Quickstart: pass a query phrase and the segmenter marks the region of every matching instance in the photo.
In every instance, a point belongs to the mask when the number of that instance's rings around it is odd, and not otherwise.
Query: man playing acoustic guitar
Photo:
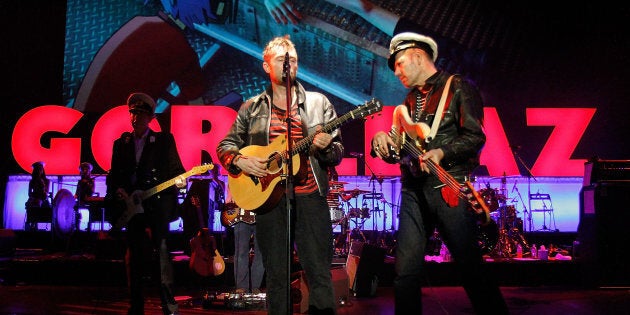
[[[281,183],[272,188],[267,185],[280,177],[282,171],[278,164],[284,162],[286,156],[276,153],[287,149],[282,142],[287,132],[287,121],[291,121],[292,141],[304,140],[311,135],[312,139],[305,147],[305,153],[297,155],[300,159],[293,165],[305,177],[295,176],[295,206],[291,215],[294,225],[294,239],[301,266],[305,272],[310,289],[309,300],[309,314],[333,314],[336,307],[330,270],[333,252],[332,240],[333,236],[326,196],[328,191],[327,167],[338,165],[343,157],[343,149],[338,128],[328,132],[322,131],[324,125],[338,118],[333,106],[324,94],[307,91],[297,80],[298,58],[295,46],[287,37],[276,37],[268,43],[263,52],[263,68],[271,80],[271,85],[267,90],[247,101],[240,107],[237,117],[230,130],[217,147],[217,154],[222,164],[230,173],[230,178],[238,176],[243,179],[243,185],[229,185],[230,192],[239,207],[247,208],[237,200],[238,192],[245,184],[262,185],[264,189],[273,190],[277,189],[277,193],[271,193],[273,200],[267,203],[268,209],[246,209],[256,211],[256,233],[267,274],[266,283],[269,314],[291,314],[292,306],[287,299],[290,285],[288,279],[289,271],[287,265],[293,246],[287,246],[287,207],[285,189]],[[271,149],[268,156],[264,147],[277,145],[277,149]],[[252,199],[257,196],[252,192],[241,194]],[[287,90],[287,79],[290,86]]]

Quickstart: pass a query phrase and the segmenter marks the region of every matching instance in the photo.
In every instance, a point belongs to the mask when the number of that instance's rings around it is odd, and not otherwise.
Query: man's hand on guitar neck
[[[242,170],[246,174],[252,175],[258,177],[263,177],[268,174],[267,165],[267,160],[268,159],[254,156],[237,155],[232,162],[232,164]]]
[[[424,161],[430,159],[438,165],[440,164],[440,162],[444,156],[444,151],[440,148],[436,148],[438,149],[433,149],[428,151],[421,156],[420,159],[420,166],[423,171],[430,174],[430,170]]]
[[[331,135],[327,133],[321,132],[322,128],[321,126],[317,126],[316,129],[316,133],[313,139],[313,146],[319,150],[323,150],[329,147],[332,141],[332,135]]]
[[[181,175],[176,178],[175,177],[174,183],[177,188],[182,188],[187,187],[187,178]]]
[[[390,156],[390,148],[396,148],[397,146],[391,137],[386,133],[382,131],[378,131],[374,136],[372,141],[372,145],[374,153],[376,153],[376,156],[384,160],[388,159]]]

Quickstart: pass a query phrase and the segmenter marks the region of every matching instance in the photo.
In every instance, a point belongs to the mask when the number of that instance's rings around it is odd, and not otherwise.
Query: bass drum
[[[56,194],[53,200],[53,230],[59,237],[66,237],[72,232],[75,227],[75,209],[74,209],[76,202],[73,194],[68,189],[61,189]]]
[[[485,226],[479,225],[478,236],[477,234],[478,243],[480,247],[483,254],[490,254],[495,248],[497,244],[499,236],[499,229],[497,224],[492,218]]]

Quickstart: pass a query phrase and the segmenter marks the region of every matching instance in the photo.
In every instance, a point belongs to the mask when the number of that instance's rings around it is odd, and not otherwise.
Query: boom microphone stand
[[[283,65],[283,80],[285,84],[286,92],[287,116],[286,115],[287,133],[287,151],[288,155],[285,161],[287,167],[286,178],[285,177],[286,185],[285,189],[286,191],[286,213],[287,211],[286,231],[287,267],[287,272],[286,276],[287,284],[287,294],[286,298],[287,304],[287,314],[292,314],[293,310],[293,307],[291,299],[291,278],[292,256],[291,225],[291,212],[295,203],[293,175],[292,150],[292,123],[291,119],[292,103],[291,79],[289,53],[287,50]]]
[[[530,169],[517,152],[520,148],[520,146],[511,146],[512,152],[515,157],[520,164],[524,167],[527,172],[528,182],[528,200],[529,210],[524,207],[524,216],[528,216],[524,220],[524,222],[527,222],[527,228],[524,225],[523,230],[525,231],[528,228],[531,233],[533,227],[533,223],[531,209],[531,181],[532,177],[535,181],[537,181]]]

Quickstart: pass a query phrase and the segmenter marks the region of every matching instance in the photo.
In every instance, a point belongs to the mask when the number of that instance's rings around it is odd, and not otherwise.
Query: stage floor
[[[0,304],[0,314],[126,314],[128,308],[125,287],[119,286],[75,286],[53,285],[0,285],[2,297]],[[559,286],[525,287],[501,287],[511,314],[533,315],[560,314],[590,315],[595,314],[621,314],[630,309],[630,294],[627,290],[579,289],[572,287]],[[450,287],[428,287],[423,290],[423,314],[474,314],[463,289]],[[394,314],[393,287],[378,287],[374,296],[360,298],[350,297],[347,304],[338,308],[338,315],[368,314],[385,315]],[[234,309],[218,306],[204,308],[201,303],[201,291],[178,287],[176,291],[179,299],[186,302],[180,302],[180,314],[187,314],[249,314],[253,315],[266,314],[265,309]],[[160,303],[157,293],[148,293],[145,305],[146,314],[161,314]]]
[[[0,290],[2,297],[0,304],[0,314],[125,314],[127,307],[124,264],[121,254],[125,248],[120,242],[108,240],[93,240],[94,235],[79,235],[75,243],[64,240],[54,240],[46,233],[18,232],[15,238],[15,249],[10,253],[4,250],[0,251]],[[548,260],[495,258],[486,261],[487,272],[498,279],[511,312],[517,314],[616,314],[625,309],[630,309],[630,286],[605,289],[583,285],[581,265],[576,260]],[[188,268],[189,257],[180,252],[174,252],[175,292],[180,303],[182,314],[266,314],[264,307],[234,308],[218,301],[210,303],[206,295],[229,293],[234,289],[232,261],[230,255],[225,257],[226,269],[222,275],[214,277],[200,277]],[[473,314],[467,298],[456,277],[452,263],[428,262],[426,276],[423,280],[424,310],[426,314]],[[396,257],[386,256],[382,266],[376,271],[378,282],[373,296],[355,296],[350,288],[343,305],[339,307],[338,314],[393,314],[393,263]],[[573,240],[574,235],[551,234],[525,235],[529,239],[543,244],[552,242],[560,246]],[[161,314],[155,279],[148,279],[147,314]],[[346,257],[336,257],[332,268],[346,268]]]

